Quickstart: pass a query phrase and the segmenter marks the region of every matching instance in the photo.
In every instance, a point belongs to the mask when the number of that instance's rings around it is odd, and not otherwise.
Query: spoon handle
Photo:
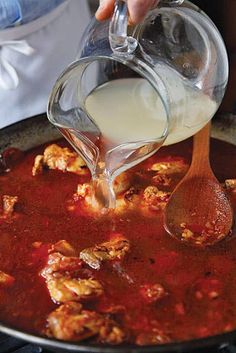
[[[192,163],[191,165],[190,172],[193,172],[194,174],[201,175],[211,174],[210,164],[209,160],[210,138],[211,122],[210,122],[194,136],[193,145]]]

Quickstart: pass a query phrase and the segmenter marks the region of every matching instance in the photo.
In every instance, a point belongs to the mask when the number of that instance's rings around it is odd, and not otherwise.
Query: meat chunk
[[[51,250],[50,248],[49,253],[58,252],[63,255],[66,256],[70,256],[75,257],[77,255],[76,250],[72,247],[70,243],[69,243],[65,240],[61,240],[56,243],[52,245]]]
[[[101,208],[101,205],[95,196],[93,185],[88,183],[86,183],[77,185],[77,190],[73,197],[73,201],[69,202],[67,208],[70,211],[74,211],[76,210],[80,212],[93,215],[97,214],[101,215],[102,214],[106,214],[109,210],[105,208]],[[126,185],[117,184],[117,186],[115,189],[116,194],[118,195],[116,199],[116,207],[114,211],[116,214],[123,213],[123,211],[127,209],[127,205],[126,204],[122,192],[122,188]],[[80,200],[79,207],[75,204]]]
[[[69,302],[62,305],[50,314],[47,319],[48,328],[47,335],[52,336],[60,340],[79,341],[94,336],[98,335],[101,328],[104,322],[103,316],[93,311],[82,310],[81,304],[73,302]]]
[[[32,175],[35,176],[39,174],[42,174],[44,165],[44,156],[42,155],[38,155],[35,157],[34,164],[32,170]]]
[[[14,211],[15,204],[18,202],[18,196],[15,196],[3,195],[3,199],[2,197],[3,203],[3,218],[7,218],[11,217]]]
[[[136,339],[136,344],[141,346],[150,345],[158,345],[167,343],[171,342],[170,337],[160,330],[156,328],[154,328],[148,332],[144,332],[138,335]]]
[[[77,342],[87,338],[97,336],[97,341],[113,345],[122,343],[125,339],[125,333],[116,322],[105,316],[94,311],[83,310],[81,304],[74,302],[69,302],[62,305],[50,314],[47,319],[48,328],[47,331],[47,335],[51,337],[52,336],[60,340],[76,341]]]
[[[87,196],[91,196],[92,192],[92,188],[90,184],[89,183],[85,183],[83,184],[78,184],[77,188],[77,192],[76,193],[77,197],[84,198]]]
[[[75,250],[66,240],[61,240],[48,249],[49,254],[46,266],[41,270],[40,275],[46,279],[46,284],[53,302],[62,303],[73,300],[78,301],[84,299],[89,299],[97,297],[103,294],[103,289],[100,283],[93,279],[82,279],[78,278],[78,272],[82,267],[83,263],[76,254]]]
[[[82,200],[87,212],[90,211],[93,213],[100,212],[98,213],[103,212],[106,210],[101,210],[101,207],[98,200],[96,199],[93,187],[93,185],[88,183],[83,183],[85,184],[80,184],[77,186],[77,190],[75,194],[74,195],[74,199],[75,201]],[[114,190],[117,196],[116,205],[116,211],[118,211],[123,207],[121,206],[120,208],[121,199],[124,199],[121,195],[124,191],[128,189],[130,180],[129,182],[128,176],[127,178],[124,173],[123,174],[115,179],[115,181],[113,184]],[[73,210],[73,207],[70,207],[70,210]]]
[[[66,171],[75,173],[79,174],[84,173],[84,168],[87,166],[80,156],[75,152],[70,151],[67,147],[63,148],[55,144],[52,144],[46,148],[43,155],[36,156],[32,172],[34,176],[42,172],[44,167],[48,167],[50,169],[55,169],[60,170],[64,172]]]
[[[90,212],[92,213],[96,213],[101,211],[101,209],[98,202],[95,197],[94,192],[94,190],[92,184],[86,183],[82,184],[77,185],[77,190],[74,196],[74,200],[75,202],[79,201],[79,200],[84,202],[80,205],[80,210],[82,205],[86,210],[86,213]],[[68,209],[72,212],[74,210],[74,206],[70,205]]]
[[[162,175],[166,175],[166,176],[171,174],[184,173],[186,172],[189,166],[185,162],[185,161],[181,159],[182,160],[165,161],[159,162],[152,165],[150,169],[153,171],[157,172],[157,173]]]
[[[99,339],[98,337],[99,342],[106,343],[106,344],[115,345],[120,344],[125,341],[126,337],[126,335],[122,328],[117,325],[117,323],[109,318],[105,318],[104,322],[99,332]]]
[[[171,185],[171,179],[168,175],[162,174],[158,174],[154,176],[153,177],[152,179],[155,184],[159,186],[163,186],[168,187]]]
[[[120,234],[117,235],[107,242],[85,249],[80,252],[80,258],[91,267],[95,269],[99,269],[103,261],[121,260],[130,249],[130,245],[129,241]]]
[[[53,253],[48,256],[48,260],[46,266],[42,269],[40,273],[44,278],[49,279],[55,272],[59,272],[61,273],[66,272],[68,273],[72,272],[77,271],[81,268],[82,265],[82,261],[78,258],[80,257],[65,256],[58,252],[54,253]]]
[[[124,199],[125,201],[131,203],[129,202],[135,203],[140,202],[140,196],[141,190],[139,188],[135,187],[131,187],[130,189],[126,191],[124,195]]]
[[[44,154],[44,162],[48,167],[50,169],[58,169],[64,171],[71,171],[76,172],[79,168],[83,166],[83,167],[86,166],[85,162],[78,156],[76,152],[72,152],[67,148],[63,148],[55,144],[52,144],[45,149]]]
[[[11,286],[14,282],[15,281],[14,277],[8,274],[1,271],[0,272],[0,286],[7,286],[5,287]]]
[[[51,276],[47,281],[47,286],[51,297],[54,302],[59,303],[64,303],[70,301],[77,301],[89,299],[93,299],[103,294],[103,289],[101,285],[97,280],[91,279],[77,279],[64,276]]]
[[[163,286],[157,283],[155,284],[146,284],[141,286],[140,291],[141,294],[145,300],[149,303],[157,302],[158,301],[164,298],[167,294]]]
[[[145,204],[151,208],[151,209],[156,210],[163,209],[168,201],[170,194],[169,192],[165,192],[160,190],[155,186],[148,186],[144,191],[143,197]]]

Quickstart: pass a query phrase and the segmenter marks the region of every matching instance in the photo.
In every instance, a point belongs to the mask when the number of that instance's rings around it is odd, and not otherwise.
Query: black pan
[[[116,347],[113,346],[95,345],[85,342],[76,344],[76,343],[63,342],[58,340],[46,338],[35,335],[7,326],[3,323],[0,323],[0,330],[1,332],[35,344],[47,347],[51,350],[57,352],[65,353],[69,351],[74,352],[105,353],[152,353],[156,352],[175,353],[179,352],[190,353],[191,351],[206,348],[206,353],[209,347],[222,347],[227,346],[236,341],[236,330],[228,333],[207,338],[195,340],[155,346],[150,346],[140,347],[132,345],[124,345]],[[54,140],[60,136],[57,130],[50,124],[45,116],[38,116],[21,122],[0,130],[0,152],[9,147],[16,147],[25,150],[29,149],[43,143]],[[229,115],[227,116],[219,116],[213,120],[213,127],[212,136],[236,145],[236,117]]]

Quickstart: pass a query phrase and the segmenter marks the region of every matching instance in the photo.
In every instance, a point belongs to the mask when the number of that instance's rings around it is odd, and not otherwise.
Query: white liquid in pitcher
[[[157,93],[150,83],[144,79],[140,78],[130,78],[114,80],[104,84],[95,89],[86,99],[86,107],[87,111],[101,132],[99,144],[100,154],[100,158],[93,176],[95,192],[95,196],[101,205],[107,207],[115,207],[115,196],[112,189],[110,175],[118,174],[148,157],[162,145],[163,140],[158,140],[163,134],[165,130],[167,121],[167,114],[162,101]],[[168,89],[172,98],[170,116],[171,122],[169,134],[164,144],[172,144],[185,139],[193,135],[203,127],[216,111],[217,104],[207,96],[198,91],[185,86],[180,78],[176,73],[174,74],[170,71],[159,72]],[[153,140],[151,139],[157,139],[157,143],[148,143],[141,145],[132,144],[132,142]],[[159,71],[163,71],[162,66]]]
[[[89,95],[86,101],[86,109],[104,136],[106,138],[115,144],[139,141],[160,137],[165,129],[167,116],[163,103],[152,86],[145,79],[133,78],[128,79],[120,79],[111,81],[100,86]],[[213,116],[217,108],[216,102],[200,92],[185,86],[174,77],[169,76],[164,78],[174,100],[172,103],[171,120],[171,126],[169,135],[164,144],[172,144],[183,140],[193,135],[205,125],[209,118]]]
[[[165,129],[167,122],[167,115],[163,105],[157,93],[151,85],[145,79],[121,79],[115,80],[100,86],[89,95],[86,101],[86,109],[99,128],[105,138],[116,145],[117,144],[154,139],[161,136]]]

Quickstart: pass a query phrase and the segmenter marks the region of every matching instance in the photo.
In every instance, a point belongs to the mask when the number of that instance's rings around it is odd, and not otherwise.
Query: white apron
[[[78,49],[78,45],[84,30],[90,19],[90,15],[87,0],[69,0],[56,8],[48,14],[30,23],[16,27],[4,30],[0,30],[0,129],[20,120],[42,113],[46,111],[47,103],[49,94],[58,76],[76,57]]]

